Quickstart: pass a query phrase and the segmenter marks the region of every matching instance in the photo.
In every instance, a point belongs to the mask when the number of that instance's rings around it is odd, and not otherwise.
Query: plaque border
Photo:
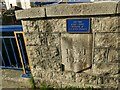
[[[91,33],[91,18],[67,18],[66,21],[66,29],[67,33],[76,34],[86,34]],[[89,28],[88,32],[68,32],[67,21],[68,20],[79,20],[80,19],[89,19]]]

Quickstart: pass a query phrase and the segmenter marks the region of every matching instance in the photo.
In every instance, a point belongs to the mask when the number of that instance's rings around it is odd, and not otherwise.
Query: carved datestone
[[[92,57],[92,35],[90,34],[62,34],[61,41],[62,58],[62,64],[66,65],[65,66],[65,70],[68,71],[80,72],[85,70],[91,67]]]

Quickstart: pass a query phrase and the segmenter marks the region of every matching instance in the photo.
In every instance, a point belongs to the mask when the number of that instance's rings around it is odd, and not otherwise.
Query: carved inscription
[[[78,72],[82,71],[90,67],[91,66],[92,48],[91,50],[92,46],[91,34],[66,34],[68,35],[64,34],[66,35],[62,35],[61,43],[62,55],[62,62],[65,66],[65,70],[67,71],[71,71]]]

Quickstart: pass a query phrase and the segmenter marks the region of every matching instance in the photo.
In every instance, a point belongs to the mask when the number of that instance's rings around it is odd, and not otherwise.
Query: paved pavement
[[[23,73],[23,71],[15,70],[4,69],[0,69],[1,72],[2,70],[2,85],[1,84],[0,87],[2,86],[3,89],[4,88],[30,88],[31,86],[29,80],[30,82],[30,80],[26,78],[22,78],[21,76]]]

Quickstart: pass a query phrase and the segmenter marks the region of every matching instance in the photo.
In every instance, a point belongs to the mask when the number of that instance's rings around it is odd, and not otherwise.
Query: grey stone
[[[119,77],[115,78],[111,77],[104,77],[103,80],[104,83],[103,84],[107,86],[108,86],[109,89],[110,87],[113,88],[118,88],[119,84],[120,84],[119,79]]]
[[[36,45],[40,45],[41,44],[40,40],[42,37],[41,38],[39,33],[25,33],[25,37],[27,45],[36,46]],[[40,38],[40,39],[39,40],[39,38]]]
[[[49,87],[56,88],[61,88],[62,86],[62,82],[52,80],[48,80],[47,78],[47,80],[45,79],[35,78],[36,87],[43,88],[45,88],[45,86],[51,88]]]
[[[111,50],[107,49],[109,50],[105,49],[107,50],[103,49],[95,49],[94,58],[93,57],[94,61],[93,59],[92,69],[93,73],[97,75],[98,74],[104,74],[102,75],[106,74],[110,74],[114,75],[118,73],[119,71],[119,63],[115,63],[116,60],[119,60],[119,51]],[[113,55],[111,55],[112,52]],[[115,55],[116,53],[116,57]]]
[[[120,33],[95,33],[95,47],[102,47],[100,48],[105,47],[106,47],[109,48],[107,47],[112,48],[119,48],[120,38]]]
[[[120,50],[108,49],[95,49],[94,52],[94,62],[92,63],[99,62],[97,63],[101,62],[112,63],[118,63],[119,61],[119,56]]]
[[[104,63],[100,62],[102,63],[97,63],[93,64],[93,74],[100,75],[113,74],[117,74],[119,71],[119,65],[117,64],[110,64],[106,63],[108,64]]]
[[[89,84],[90,85],[96,85],[97,87],[97,84],[101,84],[101,82],[99,82],[99,78],[95,76],[84,73],[77,73],[76,76],[76,83],[77,81],[80,85],[84,84],[83,85]]]
[[[32,42],[33,43],[28,44],[30,43],[26,44],[29,46],[27,46],[28,50],[28,54],[30,58],[32,67],[35,68],[37,68],[34,66],[40,66],[38,67],[42,69],[40,70],[53,70],[60,71],[60,64],[61,66],[60,61],[61,63],[60,57],[61,53],[60,52],[60,41],[59,34],[53,34],[39,33],[39,38],[37,37],[33,37],[37,35],[33,33],[32,33],[31,37],[28,36],[30,35],[26,36],[28,40]],[[34,44],[37,39],[39,40],[37,45],[34,45]],[[26,33],[25,35],[27,35]]]
[[[119,3],[117,5],[117,13],[120,13],[120,0]]]
[[[119,16],[113,17],[109,17],[111,16],[107,17],[95,17],[90,20],[92,20],[91,25],[93,33],[94,32],[120,32],[120,28],[119,30],[120,24],[120,20]]]
[[[120,58],[120,50],[108,50],[108,62],[113,63],[119,63],[120,61],[118,60],[120,60],[119,56]]]
[[[26,46],[29,58],[32,59],[32,58],[40,56],[41,51],[40,53],[39,49],[41,47],[37,46]],[[31,62],[32,62],[32,61],[31,60]]]
[[[68,16],[72,16],[87,15],[101,15],[106,14],[104,15],[109,14],[115,14],[119,13],[119,5],[117,1],[115,2],[103,2],[89,3],[85,4],[87,3],[83,3],[71,5],[67,4],[59,5],[55,6],[57,5],[46,7],[40,7],[23,10],[16,11],[16,18],[19,19],[23,19],[36,18],[40,18],[47,17],[45,16],[49,17]],[[115,9],[118,8],[117,10]],[[46,8],[46,12],[45,10]],[[45,15],[46,13],[46,16]]]
[[[62,56],[62,62],[65,66],[65,70],[68,71],[73,71],[78,72],[90,67],[91,65],[91,57],[92,53],[91,55],[92,51],[91,53],[92,44],[91,40],[92,38],[91,34],[73,34],[75,35],[67,34],[62,34],[61,42]]]
[[[75,82],[75,72],[67,72],[67,71],[63,73],[61,77],[61,80],[67,83],[72,82],[70,83]]]
[[[95,2],[93,3],[86,3],[72,4],[66,5],[68,4],[53,6],[48,6],[43,8],[46,8],[46,18],[42,18],[41,16],[36,17],[32,16],[31,18],[35,18],[33,19],[26,19],[22,20],[23,29],[25,33],[25,39],[26,37],[28,55],[30,60],[30,64],[32,68],[32,74],[35,80],[36,86],[38,87],[43,83],[55,87],[85,87],[85,88],[90,86],[93,87],[99,87],[103,86],[107,87],[109,86],[113,87],[117,85],[118,85],[118,80],[116,79],[119,76],[120,64],[119,65],[120,58],[120,17],[117,9],[120,3],[116,2]],[[91,32],[89,33],[79,33],[75,34],[71,33],[68,33],[66,29],[66,20],[69,19],[79,19],[82,18],[90,18],[91,20]],[[111,77],[115,78],[115,79],[108,79],[105,77]],[[111,83],[110,85],[108,84]]]
[[[33,8],[22,10],[16,11],[15,14],[17,19],[25,19],[34,18],[45,17],[45,11],[44,7],[36,7],[38,8]]]
[[[0,72],[2,72],[1,80],[2,86],[1,88],[3,89],[4,88],[32,88],[31,81],[30,83],[30,78],[23,78],[20,76],[24,73],[23,72],[22,70],[16,70],[4,69],[0,69]]]
[[[43,32],[44,30],[43,31],[44,24],[44,20],[22,20],[22,23],[24,32],[30,33],[33,32]]]
[[[48,19],[47,21],[46,19],[43,25],[45,26],[43,27],[44,31],[42,32],[60,32],[58,33],[62,32],[66,32],[66,19]]]
[[[30,21],[26,20],[22,20],[22,23],[24,32],[30,33],[32,32],[36,33],[34,32],[56,32],[54,33],[59,32],[66,32],[66,19],[54,19],[46,20],[40,19],[42,20],[28,20]]]
[[[72,16],[87,15],[96,15],[111,14],[116,14],[116,9],[118,2],[98,2],[94,3],[83,3],[79,4],[67,5],[66,4],[54,6],[48,7],[46,9],[46,13],[47,17],[66,16]]]

